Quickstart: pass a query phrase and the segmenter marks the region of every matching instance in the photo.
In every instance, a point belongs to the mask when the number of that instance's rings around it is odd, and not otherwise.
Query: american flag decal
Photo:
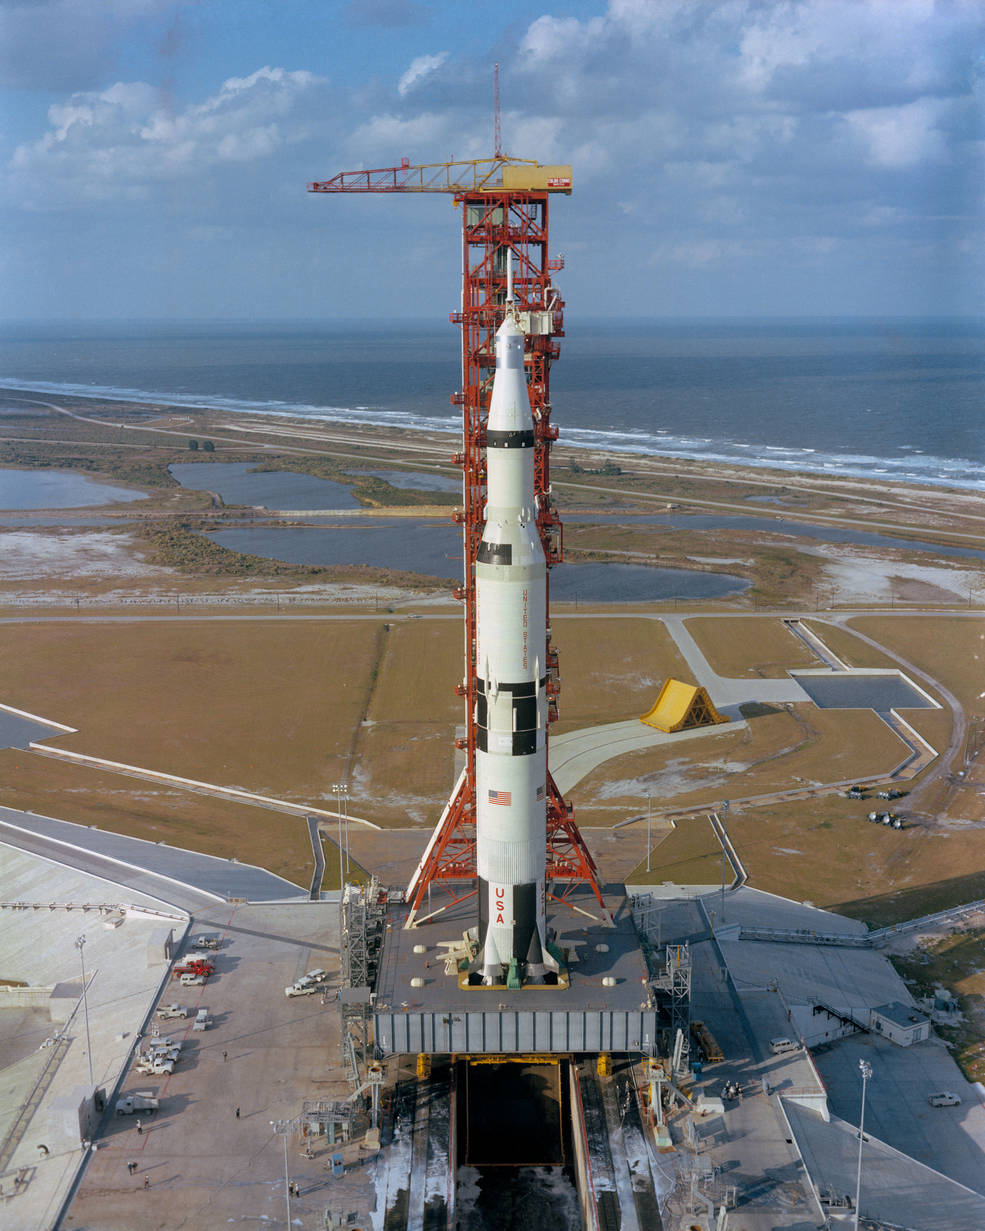
[[[511,805],[511,791],[496,790],[490,789],[488,792],[488,803],[498,805]]]
[[[536,792],[536,798],[538,801],[544,798],[545,792],[545,788],[542,786],[538,786]]]

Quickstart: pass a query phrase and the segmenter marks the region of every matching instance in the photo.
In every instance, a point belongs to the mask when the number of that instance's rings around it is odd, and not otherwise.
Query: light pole
[[[349,834],[348,829],[349,825],[348,808],[349,797],[348,792],[348,783],[342,783],[342,798],[344,818],[345,869],[347,877],[350,870]]]
[[[83,987],[82,994],[86,1033],[86,1040],[90,1089],[94,1084],[90,1036],[87,1003],[87,993],[86,974],[84,960],[84,946],[87,938],[83,934],[78,937],[74,943],[80,954]]]
[[[342,782],[333,784],[332,789],[336,796],[337,808],[340,875],[340,889],[344,888],[345,872],[343,865],[343,826],[342,803],[343,794],[347,797],[347,783]],[[346,856],[346,866],[348,861]]]
[[[282,1135],[284,1144],[285,1195],[287,1218],[287,1227],[289,1231],[292,1224],[290,1194],[290,1185],[288,1165],[288,1137],[291,1126],[291,1121],[279,1120],[270,1122],[275,1134]]]
[[[651,872],[651,834],[652,812],[652,798],[651,793],[648,789],[647,794],[648,807],[647,820],[647,859],[646,870],[648,874]]]
[[[859,1231],[859,1224],[860,1212],[859,1208],[863,1141],[864,1137],[864,1121],[866,1086],[867,1081],[872,1075],[871,1064],[860,1058],[859,1065],[862,1083],[861,1110],[860,1114],[859,1137],[856,1190],[855,1197],[855,1208],[854,1231]]]
[[[729,807],[729,801],[725,800],[722,804],[722,858],[721,883],[722,919],[725,920],[725,875],[726,853],[726,838],[727,836],[726,825]]]

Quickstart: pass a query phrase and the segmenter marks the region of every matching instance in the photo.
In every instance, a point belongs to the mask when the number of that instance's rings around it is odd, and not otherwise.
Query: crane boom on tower
[[[543,165],[536,161],[497,154],[493,158],[413,165],[405,157],[397,167],[340,172],[327,181],[309,183],[309,192],[432,192],[458,195],[477,192],[521,192],[525,191],[572,194],[572,169],[570,165]]]

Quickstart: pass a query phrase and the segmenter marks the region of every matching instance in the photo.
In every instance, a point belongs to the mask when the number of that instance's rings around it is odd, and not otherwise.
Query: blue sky
[[[585,0],[479,3],[468,0],[0,0],[1,317],[409,317],[442,320],[457,302],[459,217],[445,197],[329,197],[307,194],[305,184],[344,169],[482,156],[492,151],[492,64],[500,61],[504,149],[513,155],[573,163],[575,192],[552,206],[553,247],[567,258],[559,283],[571,310],[583,316],[985,314],[985,5],[979,0]]]

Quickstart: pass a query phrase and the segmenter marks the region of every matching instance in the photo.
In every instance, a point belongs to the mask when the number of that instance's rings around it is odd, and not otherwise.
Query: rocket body
[[[479,903],[479,953],[472,970],[484,983],[499,983],[513,960],[519,977],[538,982],[558,965],[546,949],[545,894],[547,753],[546,634],[546,561],[537,526],[534,490],[534,432],[524,368],[524,335],[510,312],[496,336],[497,361],[487,426],[487,499],[482,536],[476,562],[477,679],[476,684],[476,848]]]

